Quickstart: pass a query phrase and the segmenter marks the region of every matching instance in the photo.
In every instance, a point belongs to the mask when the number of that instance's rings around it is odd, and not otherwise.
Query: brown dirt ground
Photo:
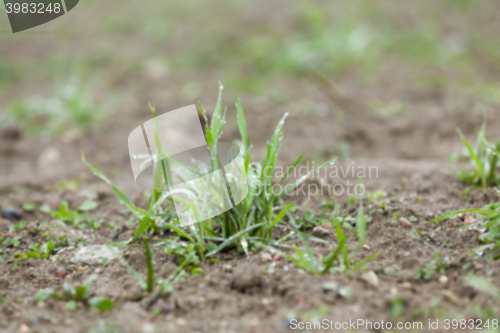
[[[450,112],[443,106],[444,98],[434,91],[406,88],[403,83],[407,77],[402,69],[401,75],[382,72],[378,85],[355,99],[364,104],[366,96],[397,96],[409,102],[410,110],[401,116],[383,119],[368,115],[348,122],[338,120],[338,108],[305,79],[302,84],[287,88],[291,95],[303,88],[301,93],[330,105],[326,115],[291,113],[286,123],[286,131],[280,163],[287,166],[299,152],[306,151],[308,156],[332,157],[329,148],[342,140],[349,142],[351,155],[337,163],[378,166],[379,177],[365,180],[367,191],[384,190],[388,196],[365,204],[368,211],[382,201],[390,202],[400,217],[418,216],[418,222],[407,229],[392,221],[391,214],[373,212],[367,231],[366,248],[361,254],[361,258],[380,251],[380,256],[365,267],[377,273],[380,283],[378,288],[365,284],[359,271],[353,276],[331,275],[316,277],[295,268],[285,259],[269,263],[260,263],[259,253],[252,253],[248,260],[243,254],[231,252],[218,254],[219,263],[202,263],[205,276],[195,276],[177,285],[173,293],[161,300],[168,313],[154,316],[139,303],[128,300],[138,290],[135,281],[120,263],[113,261],[106,267],[92,266],[82,271],[67,268],[67,254],[55,260],[28,260],[16,269],[8,258],[0,264],[0,295],[13,301],[0,308],[0,332],[18,332],[22,323],[40,332],[85,332],[94,327],[99,319],[118,326],[120,332],[287,332],[289,314],[294,313],[301,319],[323,307],[329,311],[319,316],[340,321],[363,318],[373,321],[390,320],[389,311],[392,299],[399,297],[403,300],[408,320],[433,318],[438,314],[444,319],[460,313],[466,318],[477,318],[470,311],[478,303],[484,308],[498,304],[491,298],[465,285],[463,280],[468,272],[486,276],[499,287],[500,267],[497,262],[488,262],[468,255],[470,250],[480,245],[477,230],[460,232],[456,229],[463,225],[463,219],[457,218],[434,224],[423,223],[449,210],[470,207],[478,208],[499,199],[492,190],[477,190],[466,196],[460,195],[464,188],[449,171],[459,166],[447,162],[447,155],[462,148],[454,128],[458,127],[472,139],[482,122],[482,114],[466,107]],[[65,200],[74,208],[86,199],[78,190],[62,190],[57,187],[59,181],[82,177],[82,188],[98,191],[99,207],[90,214],[114,222],[114,230],[103,227],[97,232],[78,230],[91,245],[109,242],[116,230],[124,230],[118,239],[127,239],[133,231],[123,227],[128,218],[109,187],[91,174],[80,160],[80,151],[85,152],[88,161],[111,176],[113,180],[134,202],[145,206],[145,196],[135,188],[130,171],[127,143],[128,132],[149,117],[144,99],[150,96],[142,96],[119,114],[86,132],[43,141],[23,136],[17,137],[4,129],[0,134],[0,205],[21,210],[23,203],[48,204],[53,208]],[[56,288],[63,283],[78,284],[94,272],[100,276],[92,289],[96,294],[110,296],[115,302],[115,308],[105,315],[92,308],[81,306],[74,313],[65,310],[63,301],[50,300],[41,305],[35,304],[35,293],[42,288]],[[277,107],[271,102],[248,98],[244,102],[250,135],[254,138],[255,161],[263,156],[265,144],[286,107]],[[444,286],[437,281],[437,275],[430,281],[415,280],[415,270],[425,266],[438,251],[451,260],[446,274],[449,280]],[[37,221],[51,220],[49,216],[39,213],[24,213],[24,220],[31,222],[28,228],[9,236],[21,236],[21,246],[16,250],[24,250],[41,239],[40,233],[33,233]],[[158,276],[165,277],[175,269],[175,259],[165,255],[162,247],[156,247],[155,265]],[[126,258],[136,270],[145,272],[145,265],[140,246],[128,245]],[[344,298],[325,292],[321,286],[328,280],[353,289],[353,297]],[[489,134],[500,133],[500,115],[498,105],[488,111]],[[349,96],[357,96],[356,79],[347,77],[338,81]],[[233,116],[224,135],[224,141],[238,138]],[[355,214],[356,207],[348,204],[345,196],[337,199],[344,213]],[[411,237],[414,230],[435,233],[432,241]],[[323,198],[316,197],[304,204],[320,215],[319,204]],[[174,109],[186,101],[173,99],[162,105],[161,110]],[[0,235],[7,236],[12,222],[0,218]],[[251,277],[248,288],[234,288],[235,281]],[[50,150],[56,150],[60,156],[54,160],[44,161],[44,155],[50,155]],[[316,253],[324,254],[326,249],[322,244],[310,243]],[[411,316],[418,308],[429,309],[429,314]],[[56,277],[55,272],[60,267],[65,273],[63,280]],[[429,306],[435,298],[442,300],[436,308]],[[452,247],[441,247],[444,238],[452,243]],[[258,274],[273,265],[274,273]],[[308,199],[297,195],[299,205]],[[350,178],[341,178],[330,182],[345,182]],[[204,93],[206,98],[212,102],[213,94]],[[357,246],[352,239],[349,248]]]

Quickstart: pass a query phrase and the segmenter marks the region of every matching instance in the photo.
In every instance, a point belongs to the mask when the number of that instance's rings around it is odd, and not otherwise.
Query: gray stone
[[[93,265],[102,264],[104,258],[108,258],[110,260],[114,259],[117,257],[109,250],[107,246],[103,245],[90,245],[81,248],[76,252],[70,262],[76,263],[80,263],[88,265]],[[120,251],[116,248],[113,249],[117,252]]]

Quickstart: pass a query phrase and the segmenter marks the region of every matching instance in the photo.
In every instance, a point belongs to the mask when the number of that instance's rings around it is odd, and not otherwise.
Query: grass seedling
[[[458,179],[467,186],[466,193],[475,188],[481,188],[485,189],[489,186],[498,186],[500,183],[500,175],[496,173],[499,165],[500,141],[492,145],[487,142],[485,137],[486,131],[486,122],[484,122],[478,134],[475,147],[470,144],[459,129],[456,129],[467,151],[472,163],[475,167],[475,171],[459,171]]]
[[[446,269],[450,266],[449,262],[442,258],[442,253],[439,252],[433,256],[431,260],[425,267],[421,268],[416,272],[415,277],[416,279],[431,280],[436,272],[440,274],[446,274]]]
[[[326,257],[318,260],[314,255],[305,238],[304,234],[299,233],[304,248],[293,247],[295,254],[290,255],[265,245],[260,245],[269,250],[280,254],[294,263],[296,267],[309,271],[312,275],[320,275],[329,273],[331,271],[339,271],[343,274],[348,275],[363,267],[364,264],[378,257],[379,253],[373,254],[361,261],[355,262],[358,253],[364,244],[366,229],[366,219],[361,199],[356,219],[356,232],[358,239],[358,246],[356,250],[353,254],[349,255],[346,244],[349,238],[344,233],[342,229],[342,220],[335,216],[338,212],[338,207],[334,211],[332,224],[337,234],[338,246]],[[338,262],[338,266],[334,267],[335,262]]]
[[[49,258],[52,254],[54,247],[54,243],[51,239],[50,241],[42,245],[42,246],[39,251],[38,246],[32,246],[33,251],[32,252],[20,253],[16,253],[15,256],[16,260],[20,261],[30,259],[39,259],[44,260],[49,259]]]
[[[451,211],[428,222],[430,223],[439,222],[460,214],[465,214],[476,213],[481,215],[483,219],[480,219],[474,224],[460,228],[459,230],[464,230],[474,228],[484,229],[486,232],[479,236],[479,240],[485,244],[473,250],[474,253],[480,253],[489,250],[486,258],[496,260],[500,259],[500,203],[492,203],[480,209],[472,209]]]
[[[241,154],[248,183],[248,194],[242,202],[222,214],[183,229],[175,218],[171,211],[170,193],[166,191],[154,191],[146,210],[136,206],[100,171],[88,164],[82,154],[83,161],[94,174],[110,185],[120,201],[138,218],[139,224],[132,239],[113,245],[124,245],[137,238],[147,231],[155,233],[160,230],[169,229],[192,244],[200,260],[204,260],[205,256],[210,256],[228,247],[234,247],[247,253],[257,243],[273,243],[273,231],[274,227],[290,228],[281,222],[289,210],[293,207],[294,203],[284,205],[281,200],[289,194],[309,176],[314,170],[306,176],[286,186],[284,191],[277,193],[271,190],[274,171],[282,140],[286,115],[279,122],[271,139],[267,145],[267,154],[261,162],[250,163],[250,155],[252,144],[251,139],[248,135],[242,106],[238,98],[236,104],[238,124],[241,136]],[[221,100],[223,87],[220,86],[219,96],[210,123],[203,107],[199,104],[199,109],[206,121],[205,132],[208,146],[210,150],[210,166],[205,166],[213,170],[221,165],[217,155],[218,141],[223,131],[226,112],[222,112]],[[227,180],[234,191],[233,196],[243,192],[244,188],[238,177],[230,173],[226,173]],[[302,158],[301,154],[278,183],[283,184]],[[155,190],[160,187],[161,178],[156,176],[163,173],[164,179],[168,179],[162,168],[155,171],[153,177],[158,184],[154,185]],[[206,194],[201,188],[189,188],[200,197]],[[334,163],[334,159],[314,169],[317,171]],[[169,204],[166,208],[161,205],[165,202]],[[187,202],[186,204],[196,206],[196,204]],[[152,106],[153,115],[157,114]],[[194,172],[190,168],[185,172]]]
[[[53,297],[57,299],[66,301],[66,308],[70,311],[76,310],[78,303],[88,304],[96,308],[101,311],[107,311],[113,309],[114,304],[110,298],[98,296],[92,297],[92,293],[87,288],[97,279],[97,275],[92,275],[80,286],[75,287],[65,284],[62,286],[63,292],[59,294],[51,289],[44,289],[39,291],[36,296],[36,301],[40,302],[44,301],[50,297]]]

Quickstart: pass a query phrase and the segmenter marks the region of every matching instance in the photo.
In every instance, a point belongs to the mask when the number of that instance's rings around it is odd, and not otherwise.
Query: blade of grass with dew
[[[215,254],[220,251],[228,245],[233,242],[238,238],[248,233],[253,230],[262,226],[265,225],[265,222],[262,222],[240,231],[232,236],[228,238],[222,243],[209,253],[208,252],[207,257]]]

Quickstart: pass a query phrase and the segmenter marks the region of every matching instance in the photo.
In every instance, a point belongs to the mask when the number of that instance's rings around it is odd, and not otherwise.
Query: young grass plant
[[[343,274],[348,275],[363,267],[366,263],[378,257],[379,253],[372,254],[361,261],[356,262],[355,259],[365,240],[366,228],[366,218],[363,207],[362,200],[360,200],[360,204],[356,218],[356,232],[358,240],[358,245],[354,253],[349,254],[348,249],[346,244],[350,236],[345,234],[342,228],[342,221],[338,216],[338,205],[332,214],[331,222],[337,236],[338,244],[329,255],[318,260],[315,256],[308,244],[303,234],[299,233],[304,248],[293,247],[295,254],[290,255],[269,246],[261,245],[272,252],[278,253],[285,257],[294,263],[296,267],[309,271],[312,275],[319,275],[326,274],[332,271],[338,271]],[[339,264],[334,267],[335,262]]]
[[[204,260],[205,256],[210,256],[228,247],[234,247],[247,253],[252,248],[258,243],[273,243],[273,231],[274,227],[290,228],[282,222],[285,216],[294,205],[294,202],[284,206],[282,199],[289,194],[309,176],[315,171],[286,186],[284,191],[276,193],[271,189],[273,176],[282,141],[286,114],[278,123],[271,139],[268,143],[266,157],[260,162],[250,162],[252,141],[247,132],[246,123],[242,106],[238,98],[236,102],[237,117],[241,138],[241,153],[248,182],[248,194],[242,202],[222,214],[182,229],[173,212],[170,193],[166,191],[155,191],[149,202],[147,210],[137,207],[101,172],[86,162],[82,152],[82,159],[93,173],[111,186],[118,198],[139,220],[139,224],[133,237],[126,241],[117,243],[113,245],[124,245],[137,238],[147,231],[155,233],[168,229],[189,242],[193,245],[200,260]],[[210,121],[203,107],[199,104],[199,109],[206,121],[205,133],[211,157],[209,169],[213,170],[221,165],[217,155],[218,142],[224,128],[226,111],[222,112],[221,100],[223,87],[220,85],[219,96]],[[278,184],[283,184],[302,158],[303,153],[295,161]],[[227,179],[235,189],[242,189],[243,184],[234,179],[231,175],[227,174]],[[314,169],[317,171],[334,163],[334,159]],[[153,115],[157,114],[152,107]],[[164,171],[158,169],[157,174]]]
[[[62,286],[63,292],[59,294],[51,289],[43,289],[38,292],[36,296],[36,301],[41,302],[51,297],[62,300],[66,300],[66,308],[70,311],[75,311],[79,302],[90,305],[101,311],[107,311],[113,309],[114,303],[108,297],[96,296],[91,298],[92,294],[88,289],[91,284],[97,279],[97,275],[92,275],[80,286],[75,287],[65,284]]]
[[[486,122],[484,122],[478,134],[475,147],[470,144],[458,128],[457,131],[467,151],[472,163],[475,167],[475,171],[459,171],[458,178],[464,184],[468,185],[467,192],[475,188],[481,188],[485,189],[490,186],[498,186],[500,182],[500,175],[496,172],[499,165],[500,141],[494,144],[489,144],[486,140]]]

